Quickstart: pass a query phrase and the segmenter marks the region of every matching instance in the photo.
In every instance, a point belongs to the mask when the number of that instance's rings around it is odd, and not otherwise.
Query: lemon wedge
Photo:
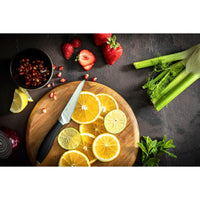
[[[33,102],[33,100],[31,96],[27,90],[25,88],[19,87],[19,90],[23,92],[27,97],[28,98],[28,102]]]
[[[10,110],[13,113],[18,113],[22,111],[27,105],[28,103],[28,99],[26,95],[27,94],[25,94],[21,91],[19,89],[15,89],[13,100],[11,105]]]

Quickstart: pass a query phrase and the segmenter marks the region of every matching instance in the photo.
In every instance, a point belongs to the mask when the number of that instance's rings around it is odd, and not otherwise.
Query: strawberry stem
[[[107,41],[107,44],[111,45],[110,46],[110,48],[112,48],[116,49],[119,45],[120,44],[116,42],[116,35],[113,35],[113,37],[109,37]]]

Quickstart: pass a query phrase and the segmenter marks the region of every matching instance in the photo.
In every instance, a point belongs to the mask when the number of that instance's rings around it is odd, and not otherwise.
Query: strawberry
[[[62,47],[62,49],[65,59],[68,60],[70,59],[74,51],[74,46],[73,48],[72,44],[68,43],[65,43]]]
[[[92,64],[84,66],[83,67],[85,71],[88,71],[93,67],[94,63],[92,63]]]
[[[94,54],[90,51],[86,49],[82,49],[84,50],[81,50],[76,59],[77,62],[78,60],[80,64],[86,71],[90,70],[96,61],[96,58]]]
[[[81,46],[81,40],[80,39],[76,37],[77,38],[73,38],[70,43],[71,43],[74,48],[77,48]]]
[[[108,41],[106,40],[112,36],[112,34],[110,33],[105,34],[107,33],[97,33],[99,34],[95,34],[93,35],[95,44],[97,45],[95,46],[100,46],[105,43]]]
[[[102,47],[103,54],[106,62],[107,64],[112,65],[117,61],[122,54],[123,53],[123,49],[120,44],[116,42],[116,37],[115,35],[112,37],[108,38],[107,44],[106,42]]]

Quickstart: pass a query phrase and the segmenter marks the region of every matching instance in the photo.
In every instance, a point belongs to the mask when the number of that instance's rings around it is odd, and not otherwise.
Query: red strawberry
[[[97,47],[98,46],[99,46],[107,42],[107,39],[111,37],[113,35],[110,33],[105,34],[107,33],[100,33],[92,35],[94,36],[94,41]]]
[[[93,67],[94,63],[92,63],[92,64],[84,66],[83,65],[84,70],[88,71]]]
[[[65,59],[68,60],[70,59],[74,51],[74,46],[73,48],[72,44],[68,43],[65,43],[62,47],[62,49]]]
[[[81,46],[81,40],[78,38],[73,38],[71,42],[70,42],[74,48],[77,48]]]
[[[90,70],[96,61],[96,58],[94,54],[90,51],[86,49],[82,49],[84,50],[81,50],[77,57],[76,61],[79,61],[80,65],[87,71]]]
[[[115,35],[112,37],[108,38],[107,44],[106,42],[102,47],[103,54],[106,62],[107,64],[112,65],[117,61],[122,54],[123,53],[123,49],[120,44],[116,42],[116,37]]]

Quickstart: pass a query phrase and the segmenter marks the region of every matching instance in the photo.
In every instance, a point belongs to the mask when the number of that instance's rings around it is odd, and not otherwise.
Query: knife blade
[[[77,87],[75,91],[71,97],[67,104],[63,110],[58,120],[44,139],[38,151],[36,159],[36,163],[39,164],[43,161],[49,152],[51,148],[55,138],[57,135],[62,126],[70,122],[71,118],[77,103],[79,97],[85,82],[85,80],[83,80]]]

